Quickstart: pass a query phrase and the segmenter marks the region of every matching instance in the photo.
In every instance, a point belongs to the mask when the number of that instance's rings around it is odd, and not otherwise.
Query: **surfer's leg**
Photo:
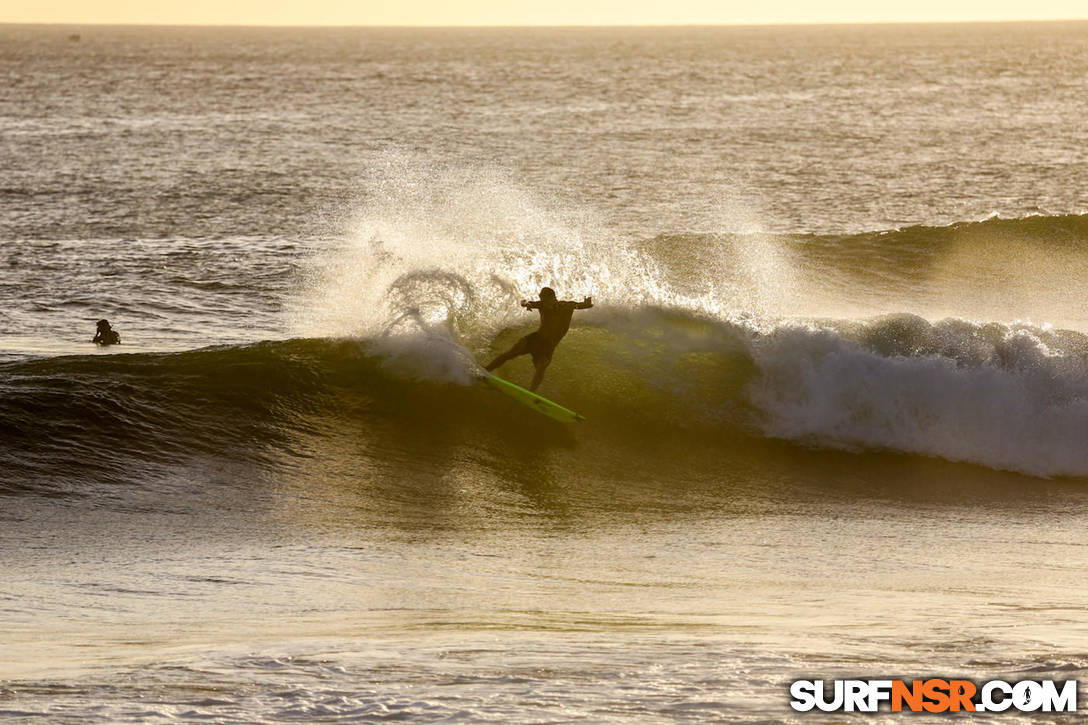
[[[511,359],[529,353],[529,344],[526,336],[518,340],[509,350],[493,359],[489,364],[485,366],[486,370],[491,371],[496,369]]]
[[[546,345],[539,344],[531,350],[535,372],[529,387],[530,390],[534,391],[538,388],[542,381],[546,370],[551,361],[552,353],[554,348]]]
[[[535,372],[529,387],[530,391],[536,391],[543,379],[546,369],[550,363],[550,358],[548,359],[543,359],[538,361],[534,361],[535,368]]]

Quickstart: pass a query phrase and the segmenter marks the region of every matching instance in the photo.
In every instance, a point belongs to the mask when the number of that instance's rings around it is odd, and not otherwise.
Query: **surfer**
[[[555,291],[548,287],[543,287],[540,292],[540,299],[536,301],[520,300],[520,306],[530,310],[534,309],[540,311],[540,326],[538,330],[521,338],[507,351],[494,359],[486,366],[486,370],[493,371],[508,361],[516,357],[527,354],[532,356],[535,373],[528,389],[535,391],[539,387],[546,369],[550,363],[555,348],[568,331],[574,310],[592,308],[592,298],[587,296],[580,302],[558,300]]]
[[[121,340],[119,333],[112,329],[110,324],[107,319],[102,319],[97,322],[97,330],[92,342],[101,345],[106,345],[119,344]]]

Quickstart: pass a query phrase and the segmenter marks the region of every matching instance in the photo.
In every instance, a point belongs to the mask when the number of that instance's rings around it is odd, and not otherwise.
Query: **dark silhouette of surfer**
[[[548,287],[541,288],[539,301],[522,300],[519,304],[526,309],[537,309],[540,314],[540,326],[538,330],[523,337],[514,344],[509,350],[492,360],[485,368],[489,371],[494,370],[513,358],[527,354],[532,356],[535,373],[528,389],[535,391],[539,387],[546,369],[550,363],[555,348],[568,331],[574,311],[580,309],[587,309],[593,306],[591,297],[585,297],[583,302],[565,301],[558,300],[555,291]]]
[[[119,333],[112,329],[110,323],[105,319],[97,321],[97,330],[92,342],[101,345],[106,345],[119,344],[121,340]]]

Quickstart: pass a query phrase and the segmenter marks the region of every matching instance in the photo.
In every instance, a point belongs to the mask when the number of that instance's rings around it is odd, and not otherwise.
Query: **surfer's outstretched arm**
[[[531,310],[540,308],[541,304],[539,301],[521,300],[519,303],[523,308]]]
[[[586,296],[583,301],[574,305],[575,309],[588,309],[593,307],[592,300],[592,296]]]

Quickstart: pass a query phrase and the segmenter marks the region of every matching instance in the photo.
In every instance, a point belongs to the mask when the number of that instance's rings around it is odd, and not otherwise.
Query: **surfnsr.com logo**
[[[979,685],[969,680],[931,678],[926,680],[862,680],[858,679],[832,680],[829,692],[823,680],[796,680],[790,686],[791,706],[795,711],[806,712],[815,709],[826,712],[878,712],[884,704],[893,712],[1001,712],[1009,710],[1024,712],[1075,712],[1077,708],[1077,681],[1025,680],[1012,683],[1000,680],[992,680]]]

